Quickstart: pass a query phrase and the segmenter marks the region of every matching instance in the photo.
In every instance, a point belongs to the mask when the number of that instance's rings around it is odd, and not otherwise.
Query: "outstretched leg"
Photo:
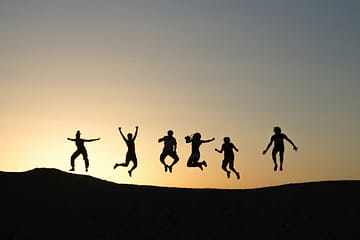
[[[121,164],[116,163],[113,168],[115,169],[119,166],[126,167],[129,165],[131,159],[131,155],[130,157],[129,153],[127,153],[126,156],[125,162],[123,163],[119,163]]]

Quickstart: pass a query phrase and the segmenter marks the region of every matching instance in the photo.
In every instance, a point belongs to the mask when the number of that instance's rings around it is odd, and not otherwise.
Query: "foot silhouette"
[[[237,171],[236,176],[238,180],[240,179],[240,175]]]
[[[115,164],[113,168],[114,169],[116,169],[119,165],[120,164]]]
[[[76,171],[74,170],[76,169],[72,168],[68,171]]]
[[[230,178],[230,174],[231,174],[229,170],[227,173],[227,178]]]

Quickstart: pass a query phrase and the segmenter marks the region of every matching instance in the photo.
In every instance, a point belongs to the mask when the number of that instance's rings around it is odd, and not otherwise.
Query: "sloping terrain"
[[[360,239],[360,181],[336,181],[295,184],[248,190],[187,189],[115,184],[91,177],[67,173],[54,169],[43,168],[21,173],[0,172],[1,200],[0,239],[201,239],[347,239]]]

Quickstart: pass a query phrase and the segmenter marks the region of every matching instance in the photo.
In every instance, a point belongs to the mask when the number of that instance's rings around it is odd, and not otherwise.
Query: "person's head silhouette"
[[[223,139],[225,143],[229,143],[230,142],[230,138],[228,137],[224,137],[224,139]]]
[[[201,138],[201,134],[197,132],[197,133],[194,134],[193,137],[194,140],[200,140]]]
[[[171,130],[168,131],[168,136],[173,136],[173,131]]]
[[[76,138],[80,138],[81,133],[80,132],[78,129],[76,133]]]
[[[274,130],[275,134],[280,134],[281,132],[281,128],[277,126],[273,128],[275,129]]]
[[[128,134],[127,135],[128,139],[131,140],[132,138],[132,134],[130,133]]]

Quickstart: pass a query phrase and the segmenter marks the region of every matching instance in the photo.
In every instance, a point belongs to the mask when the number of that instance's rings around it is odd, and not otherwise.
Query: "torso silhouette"
[[[176,139],[174,137],[170,136],[166,136],[162,139],[164,139],[164,151],[169,152],[170,152],[174,151],[174,147],[177,143],[176,144]]]
[[[234,157],[234,153],[233,151],[234,145],[231,143],[224,143],[222,146],[222,148],[224,152],[224,154],[226,158],[229,157]]]
[[[281,133],[279,134],[277,134],[273,135],[271,140],[274,141],[274,148],[280,149],[284,149],[284,139],[288,138],[287,137],[285,134]]]
[[[192,143],[192,153],[200,153],[199,148],[202,142],[198,140],[193,140]]]
[[[84,139],[79,138],[75,138],[75,143],[77,147],[78,150],[81,151],[85,151],[85,148],[84,141],[85,143]]]
[[[129,140],[125,140],[128,148],[128,153],[132,153],[135,154],[135,144],[133,139]]]

